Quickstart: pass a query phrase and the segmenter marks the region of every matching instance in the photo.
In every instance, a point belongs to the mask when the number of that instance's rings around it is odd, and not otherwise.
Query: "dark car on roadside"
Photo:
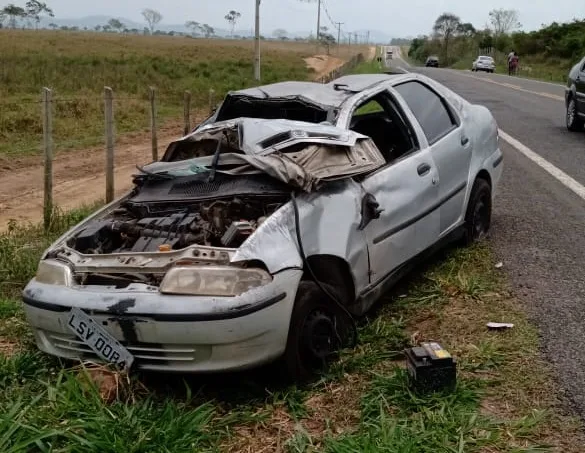
[[[438,68],[439,66],[439,60],[437,56],[429,56],[426,61],[425,66],[428,67],[434,67]]]
[[[569,73],[565,94],[566,106],[566,125],[568,130],[573,131],[583,131],[585,123],[585,58],[584,58],[572,68]]]

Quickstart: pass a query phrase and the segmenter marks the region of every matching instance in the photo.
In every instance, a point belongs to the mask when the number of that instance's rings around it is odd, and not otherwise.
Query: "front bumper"
[[[174,372],[209,372],[245,369],[266,363],[279,357],[285,350],[292,310],[302,271],[291,269],[276,274],[271,283],[235,297],[174,296],[160,294],[157,288],[136,284],[122,290],[111,287],[97,286],[71,287],[43,284],[33,279],[24,290],[23,297],[26,316],[33,329],[37,345],[44,352],[64,358],[99,361],[98,357],[66,326],[71,307],[81,308],[102,326],[134,355],[137,369]]]

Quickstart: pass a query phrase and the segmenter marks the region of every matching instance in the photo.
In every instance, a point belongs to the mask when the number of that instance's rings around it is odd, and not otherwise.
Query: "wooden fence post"
[[[190,132],[191,127],[190,126],[190,122],[191,100],[191,92],[187,90],[184,94],[184,135],[188,135]]]
[[[52,170],[53,158],[52,125],[52,91],[48,88],[43,88],[42,103],[43,117],[43,135],[44,157],[44,227],[45,231],[49,230],[51,223],[53,211],[53,174]]]
[[[114,123],[113,100],[113,90],[109,87],[105,87],[104,90],[105,112],[105,123],[106,145],[106,203],[110,203],[114,198]]]
[[[158,142],[157,137],[156,114],[156,90],[154,87],[150,87],[150,102],[151,106],[150,111],[151,123],[150,121],[151,129],[151,135],[152,157],[153,161],[158,161]]]
[[[210,114],[213,112],[214,98],[214,90],[211,88],[210,87],[209,94],[209,112]]]

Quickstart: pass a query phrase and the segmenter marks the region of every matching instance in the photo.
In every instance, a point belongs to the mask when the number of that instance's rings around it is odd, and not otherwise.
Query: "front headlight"
[[[253,288],[268,284],[272,279],[270,274],[261,269],[244,269],[235,267],[219,266],[175,266],[168,271],[160,285],[160,292],[166,294],[184,295],[227,296],[237,296]]]
[[[42,260],[39,264],[35,278],[37,282],[47,284],[66,286],[71,286],[72,282],[72,271],[66,264],[52,260]]]

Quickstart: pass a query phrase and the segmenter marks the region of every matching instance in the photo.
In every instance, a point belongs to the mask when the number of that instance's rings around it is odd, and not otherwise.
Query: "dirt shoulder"
[[[341,66],[348,60],[331,55],[315,55],[304,59],[305,63],[307,64],[307,68],[311,69],[315,71],[314,80],[318,80]],[[376,47],[371,45],[368,49],[367,59],[371,60],[374,59],[376,52]]]
[[[105,152],[103,147],[95,147],[89,149],[57,153],[53,163],[53,185],[54,203],[61,208],[70,209],[103,199],[105,195]],[[43,206],[44,168],[41,155],[28,157],[0,163],[0,231],[6,230],[10,220],[38,222],[42,218]],[[130,189],[132,182],[132,174],[136,173],[136,166],[153,160],[149,133],[136,133],[120,137],[117,141],[115,151],[115,192],[117,196]],[[169,122],[159,129],[159,156],[164,152],[169,142],[181,136],[181,124],[177,122]]]

